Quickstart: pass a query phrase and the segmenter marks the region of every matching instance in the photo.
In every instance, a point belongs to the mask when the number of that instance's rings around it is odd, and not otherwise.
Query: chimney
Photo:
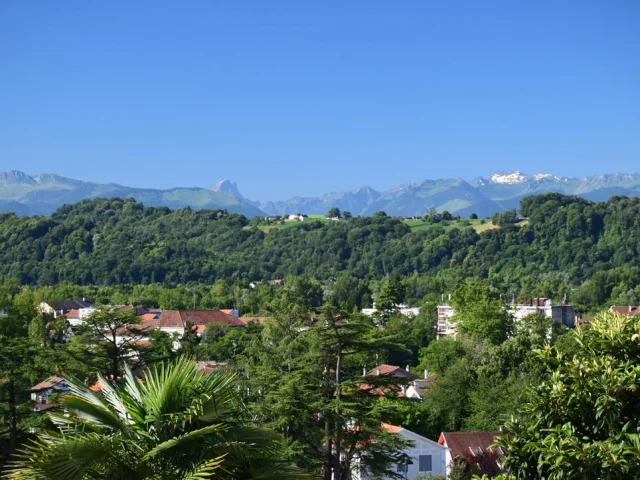
[[[633,312],[632,311],[632,307],[630,304],[628,308],[629,313]]]
[[[365,367],[363,367],[363,376],[366,376],[367,371]]]
[[[85,302],[86,301],[84,296],[83,298],[82,296],[82,301]]]
[[[448,300],[451,301],[451,295],[449,292],[448,296]]]
[[[380,373],[381,373],[379,368],[377,369],[376,370],[376,375],[378,375],[379,377]]]
[[[408,373],[410,370],[410,369],[409,365],[406,365],[406,369],[405,369]]]
[[[429,370],[430,369],[426,368],[424,370],[424,378],[427,379],[429,375]]]

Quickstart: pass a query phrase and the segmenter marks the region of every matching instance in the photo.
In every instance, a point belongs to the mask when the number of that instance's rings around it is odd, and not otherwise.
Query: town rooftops
[[[477,456],[479,452],[490,450],[495,440],[495,436],[501,432],[493,431],[486,432],[482,431],[475,432],[442,432],[439,438],[438,443],[442,445],[446,445],[451,451],[452,459],[459,456],[466,458],[470,456]]]
[[[64,379],[58,376],[52,376],[32,387],[30,391],[37,391],[46,390],[52,388],[60,383],[65,381]]]
[[[220,310],[166,310],[156,319],[144,320],[145,325],[150,325],[161,328],[185,328],[186,324],[190,322],[192,326],[205,325],[212,323],[226,324],[232,327],[244,327],[245,323],[237,317],[228,314]]]

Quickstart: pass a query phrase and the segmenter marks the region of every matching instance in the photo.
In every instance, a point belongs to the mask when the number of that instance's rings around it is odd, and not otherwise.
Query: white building
[[[446,472],[446,456],[447,448],[443,445],[419,435],[402,427],[385,424],[381,426],[388,432],[399,435],[403,438],[412,442],[413,446],[407,447],[404,451],[406,461],[400,463],[395,466],[395,470],[404,478],[410,480],[415,479],[420,476],[433,475],[444,475]],[[357,460],[353,466],[352,480],[373,480],[363,472],[359,471]],[[391,477],[383,477],[378,480],[384,480]]]
[[[415,308],[410,307],[406,304],[399,304],[394,307],[397,312],[409,318],[413,318],[419,315],[420,311],[420,307],[413,307]],[[361,313],[368,316],[374,316],[378,311],[374,302],[373,308],[366,308],[362,309]]]
[[[445,305],[437,305],[437,337],[439,338],[449,336],[455,334],[455,328],[453,323],[452,318],[454,314],[454,310],[448,305],[444,304]]]
[[[543,298],[534,298],[526,303],[505,305],[513,317],[516,324],[522,319],[527,316],[540,313],[546,318],[565,325],[571,328],[575,326],[576,315],[573,306],[563,304],[555,305],[551,299]],[[452,307],[446,304],[437,306],[438,311],[437,332],[438,338],[444,337],[455,334],[455,326],[451,319],[455,313]]]

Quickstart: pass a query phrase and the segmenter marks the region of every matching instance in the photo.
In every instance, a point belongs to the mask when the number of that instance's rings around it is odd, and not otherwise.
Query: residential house
[[[287,219],[289,220],[304,221],[307,219],[308,219],[308,215],[304,214],[296,213],[298,214],[292,214],[288,215]]]
[[[403,454],[405,460],[395,466],[396,472],[404,478],[410,480],[418,478],[423,478],[428,475],[444,475],[446,471],[446,455],[447,451],[446,447],[434,441],[424,437],[403,427],[386,424],[382,424],[382,428],[390,433],[398,435],[404,439],[413,443],[404,449]],[[368,480],[371,478],[357,468],[359,463],[356,456],[356,460],[354,463],[352,476],[353,480]],[[383,477],[381,480],[391,477]]]
[[[456,459],[462,460],[471,464],[482,472],[493,476],[501,471],[501,460],[503,453],[501,449],[497,449],[492,447],[495,442],[495,436],[500,433],[496,431],[490,432],[477,431],[475,432],[442,432],[437,443],[446,447],[446,458],[447,478],[451,474],[451,470]]]
[[[182,335],[188,323],[197,328],[206,326],[211,323],[225,324],[231,327],[244,327],[245,323],[236,316],[226,313],[222,310],[164,310],[157,319],[148,320],[143,322],[143,325],[157,328],[170,334],[177,333]]]
[[[407,386],[404,393],[406,397],[411,399],[422,400],[424,396],[428,389],[432,386],[434,381],[437,379],[438,375],[430,375],[428,369],[424,369],[424,378],[417,378],[412,381],[411,384]]]
[[[640,306],[620,306],[614,305],[610,307],[610,311],[613,312],[618,313],[629,316],[633,316],[640,315]]]
[[[90,298],[84,297],[80,299],[66,300],[54,303],[53,305],[43,302],[39,305],[38,309],[40,313],[45,313],[52,314],[56,318],[65,315],[73,310],[77,310],[80,318],[83,318],[95,309],[95,302]]]
[[[56,406],[55,404],[49,402],[52,395],[56,393],[63,394],[68,393],[70,390],[68,385],[63,377],[56,376],[52,376],[34,386],[30,389],[31,395],[31,399],[34,403],[33,407],[33,411],[40,412],[48,410]]]
[[[391,392],[395,392],[400,396],[405,396],[408,386],[419,377],[410,371],[408,365],[404,368],[397,366],[385,364],[381,364],[368,371],[364,370],[362,375],[365,377],[382,376],[397,379],[392,381],[387,378],[385,382],[380,382],[364,383],[360,385],[361,389],[369,391],[374,394],[383,396]]]

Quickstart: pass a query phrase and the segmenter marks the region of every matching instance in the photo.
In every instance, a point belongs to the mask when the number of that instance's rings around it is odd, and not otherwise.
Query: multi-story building
[[[563,324],[571,328],[575,327],[576,316],[572,305],[554,304],[551,299],[543,298],[535,298],[525,303],[504,305],[512,315],[516,323],[525,317],[534,314],[541,313],[544,317]],[[446,304],[442,304],[437,307],[438,311],[437,332],[438,338],[444,337],[455,334],[455,326],[452,321],[455,312],[452,307]]]

